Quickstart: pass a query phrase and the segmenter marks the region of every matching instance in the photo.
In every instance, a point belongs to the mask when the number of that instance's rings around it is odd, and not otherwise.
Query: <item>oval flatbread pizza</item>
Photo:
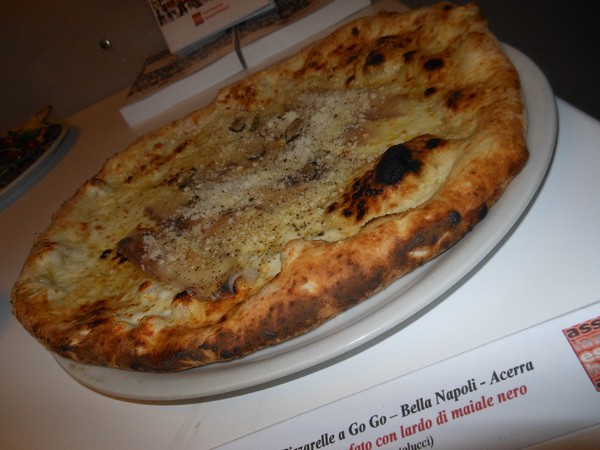
[[[306,333],[373,295],[394,280],[444,252],[479,223],[529,158],[525,143],[526,116],[517,72],[489,31],[478,7],[443,4],[404,13],[384,13],[355,20],[282,62],[221,90],[210,105],[144,136],[113,157],[60,208],[46,231],[37,238],[12,293],[13,311],[21,324],[52,351],[82,363],[146,371],[176,371],[240,357]]]

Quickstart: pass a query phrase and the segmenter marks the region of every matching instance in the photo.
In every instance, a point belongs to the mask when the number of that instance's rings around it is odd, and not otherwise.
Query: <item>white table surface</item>
[[[526,215],[503,245],[467,279],[417,317],[367,348],[312,371],[259,390],[184,404],[144,404],[107,397],[80,385],[61,369],[50,354],[20,326],[11,314],[10,292],[35,235],[48,225],[52,213],[85,180],[96,173],[106,157],[128,145],[142,130],[130,130],[118,112],[124,93],[118,93],[69,118],[70,132],[40,180],[8,205],[0,204],[0,351],[0,447],[33,449],[180,448],[205,449],[220,444],[396,377],[405,374],[546,320],[600,300],[600,123],[558,99],[559,135],[555,157],[543,187]]]

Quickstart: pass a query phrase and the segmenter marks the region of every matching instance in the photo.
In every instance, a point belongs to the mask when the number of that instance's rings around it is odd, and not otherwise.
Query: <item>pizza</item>
[[[149,372],[177,371],[235,359],[300,336],[369,298],[395,280],[450,248],[479,223],[527,161],[526,115],[518,74],[489,30],[477,6],[443,3],[402,14],[390,12],[359,18],[281,62],[222,89],[209,105],[143,136],[114,156],[56,212],[48,229],[37,236],[12,293],[13,313],[26,329],[52,351],[82,363]]]

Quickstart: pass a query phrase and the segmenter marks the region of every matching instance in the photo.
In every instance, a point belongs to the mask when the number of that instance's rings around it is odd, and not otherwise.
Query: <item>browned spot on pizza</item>
[[[377,45],[381,47],[386,47],[386,46],[398,48],[402,49],[413,42],[413,40],[410,36],[398,34],[394,35],[389,35],[383,36],[377,39]],[[403,53],[403,56],[405,59],[410,56],[411,51]]]
[[[212,300],[221,300],[233,297],[238,291],[239,280],[241,277],[238,272],[233,272],[235,273],[230,274],[227,278],[215,292],[211,296]]]
[[[108,318],[112,315],[107,300],[102,300],[89,304],[84,304],[79,307],[78,321],[69,320],[67,325],[71,327],[75,330],[82,328],[89,329],[95,328],[104,323],[108,323]]]
[[[484,219],[487,215],[489,210],[487,203],[482,203],[478,211],[478,220],[480,221]]]
[[[449,108],[454,109],[463,95],[461,91],[458,89],[452,91],[447,95],[446,102],[446,106]]]
[[[182,291],[175,295],[175,296],[172,302],[172,306],[175,307],[179,307],[184,306],[184,307],[194,302],[193,298],[187,290],[186,291]]]
[[[356,54],[350,54],[345,61],[346,66],[349,66],[356,60],[360,57],[360,54],[358,53],[354,53]]]
[[[428,97],[436,93],[437,92],[437,88],[435,87],[428,87],[424,92],[424,96],[427,97]]]
[[[162,152],[162,146],[154,148],[152,152],[148,153],[146,162],[137,166],[134,174],[127,177],[124,182],[128,184],[135,182],[157,168],[163,166],[181,154],[187,152],[192,144],[189,140],[180,143],[170,151]]]
[[[176,155],[181,153],[184,152],[189,144],[189,141],[176,147],[173,151],[173,155]]]
[[[444,60],[441,58],[429,58],[431,59],[427,59],[423,65],[424,68],[429,71],[432,71],[440,69],[444,66]]]
[[[76,349],[77,348],[68,344],[60,344],[58,347],[58,352],[61,354],[66,356],[67,354],[75,351]]]
[[[426,140],[425,145],[427,149],[433,149],[439,146],[443,141],[443,139],[439,138],[431,138]]]
[[[84,234],[86,234],[89,226],[90,225],[86,222],[80,222],[76,225],[79,229],[79,233]]]
[[[46,254],[53,252],[57,248],[58,244],[58,243],[45,239],[41,239],[35,243],[35,247],[34,247],[36,251],[40,256],[44,256]]]
[[[462,225],[465,229],[470,224],[464,224],[461,215],[456,211],[450,211],[447,215],[441,214],[438,216],[424,220],[418,230],[416,230],[411,238],[405,241],[399,241],[396,246],[394,253],[395,257],[394,264],[398,267],[403,267],[411,270],[419,266],[425,261],[429,260],[432,254],[437,254],[445,250],[455,243],[459,235],[451,231]]]
[[[402,55],[405,62],[408,62],[406,63],[413,61],[413,59],[416,53],[417,53],[416,50],[411,50],[406,52]]]
[[[365,63],[366,66],[376,66],[380,65],[384,63],[386,59],[384,55],[380,52],[372,51],[367,56]]]
[[[254,87],[251,83],[241,82],[232,89],[229,90],[224,98],[222,99],[223,103],[234,102],[232,103],[237,103],[243,108],[248,106],[252,104],[256,99],[256,91]]]
[[[296,334],[298,330],[314,327],[321,309],[319,303],[319,299],[312,297],[301,292],[297,289],[292,288],[288,292],[286,304],[284,305],[279,313],[265,317],[259,325],[258,331],[264,336],[267,329],[266,335],[280,339]]]
[[[129,260],[133,262],[137,262],[141,264],[141,258],[143,254],[143,244],[141,238],[142,234],[137,235],[131,235],[127,236],[119,241],[116,246],[117,250],[117,255],[113,259],[119,258],[123,255],[127,255]]]
[[[352,62],[360,53],[356,51],[356,44],[354,43],[347,45],[344,43],[342,43],[333,50],[332,54],[335,58],[343,61],[344,59],[348,63]]]
[[[138,288],[138,292],[142,292],[146,291],[151,288],[152,284],[152,282],[148,280],[144,280],[139,286]]]
[[[262,332],[262,334],[266,341],[273,341],[277,339],[280,335],[278,331],[265,328]]]
[[[242,354],[242,350],[240,346],[242,336],[238,335],[225,327],[221,326],[215,331],[214,337],[209,340],[202,343],[201,347],[203,350],[207,350],[217,355],[220,360],[229,360],[237,357]]]
[[[106,181],[97,177],[93,177],[90,181],[91,184],[96,187],[102,189],[106,187],[107,185]]]
[[[224,349],[221,351],[219,353],[220,358],[224,360],[228,360],[236,358],[242,356],[243,354],[241,351],[241,347],[238,345],[232,346],[234,347]],[[230,340],[234,341],[234,338]]]
[[[154,326],[152,323],[152,317],[148,316],[144,316],[140,321],[137,328],[138,334],[149,337],[153,335],[155,330]]]
[[[346,280],[333,284],[327,292],[333,297],[338,308],[343,311],[348,309],[360,302],[362,298],[375,292],[379,287],[383,281],[384,267],[370,267],[368,271],[363,270],[364,265],[349,262],[345,265],[346,269],[352,272],[352,277]]]
[[[320,71],[325,68],[325,64],[326,63],[315,60],[312,60],[308,65],[308,67],[314,71]]]
[[[418,173],[422,165],[421,160],[413,158],[413,153],[410,148],[403,144],[399,144],[389,147],[379,160],[375,170],[375,183],[382,185],[390,185],[399,183],[406,175],[413,173]]]
[[[471,101],[476,98],[477,94],[475,92],[464,89],[456,89],[449,92],[446,96],[445,104],[449,109],[456,110],[466,107],[467,103]]]
[[[443,147],[444,140],[440,138],[423,136],[408,143],[394,145],[389,148],[381,155],[372,169],[368,170],[360,177],[354,180],[343,195],[341,200],[330,203],[326,210],[328,214],[338,210],[346,218],[354,218],[358,223],[366,218],[373,209],[378,210],[381,206],[381,202],[389,189],[397,190],[402,184],[404,179],[409,176],[417,176],[421,171],[426,152]]]
[[[453,227],[457,226],[462,220],[462,219],[460,212],[453,210],[449,212],[448,216],[450,221],[450,225]]]
[[[100,325],[107,322],[109,320],[106,318],[99,318],[88,322],[87,327],[90,329],[95,328]]]

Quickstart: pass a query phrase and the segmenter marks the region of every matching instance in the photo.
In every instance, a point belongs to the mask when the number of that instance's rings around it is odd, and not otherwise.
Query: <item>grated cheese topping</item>
[[[385,99],[375,91],[363,90],[299,93],[293,105],[222,115],[219,123],[210,123],[189,141],[170,173],[177,173],[178,193],[175,199],[171,189],[160,190],[166,179],[155,189],[147,206],[145,223],[138,226],[137,238],[141,243],[141,254],[131,255],[144,271],[202,297],[214,297],[225,288],[232,288],[231,277],[236,274],[259,287],[279,272],[279,254],[285,243],[297,239],[340,240],[353,232],[353,228],[327,219],[327,208],[343,191],[355,175],[369,165],[390,145],[422,131],[419,126],[409,127],[402,112],[403,102],[394,97],[395,111],[377,119],[377,109]],[[206,148],[219,150],[208,165],[198,157],[206,154]],[[415,124],[414,106],[409,121]],[[431,117],[425,121],[431,127]]]

